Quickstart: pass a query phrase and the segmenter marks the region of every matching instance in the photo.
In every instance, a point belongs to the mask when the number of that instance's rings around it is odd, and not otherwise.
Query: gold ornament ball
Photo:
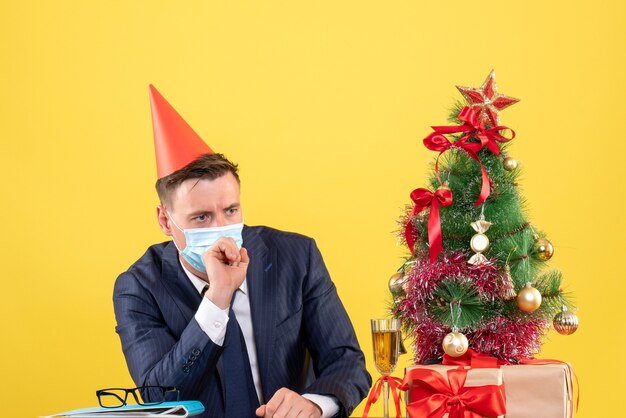
[[[516,169],[517,167],[517,161],[514,159],[510,157],[506,157],[503,161],[503,165],[504,169],[508,171],[512,171]]]
[[[389,280],[388,286],[390,291],[393,296],[398,296],[404,294],[403,286],[404,282],[404,274],[400,272],[396,272],[398,273],[393,274]]]
[[[577,330],[578,326],[578,319],[577,315],[569,311],[565,310],[559,313],[554,317],[553,322],[554,329],[561,335],[571,335]]]
[[[471,249],[476,253],[481,253],[487,250],[489,246],[490,242],[487,236],[483,234],[479,233],[474,235],[471,239],[470,244]]]
[[[517,296],[517,304],[520,310],[531,313],[537,310],[540,306],[542,301],[542,297],[540,292],[536,288],[532,287],[530,283],[527,283],[525,287],[520,290]]]
[[[457,332],[449,332],[444,338],[442,344],[443,349],[446,354],[452,357],[458,357],[464,355],[468,349],[469,345],[468,341],[466,337],[463,333]]]
[[[408,295],[410,290],[410,282],[408,279],[408,275],[407,277],[405,274],[404,279],[402,286],[403,293],[404,295]]]
[[[552,257],[554,253],[554,249],[550,241],[544,238],[540,238],[535,241],[533,248],[533,254],[539,259],[543,261],[548,261]]]

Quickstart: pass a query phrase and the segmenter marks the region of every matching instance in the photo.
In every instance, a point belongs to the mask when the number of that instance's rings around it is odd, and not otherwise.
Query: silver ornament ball
[[[570,335],[574,333],[578,328],[579,321],[577,316],[574,312],[568,311],[565,307],[564,311],[559,313],[554,317],[553,322],[554,329],[561,335]]]

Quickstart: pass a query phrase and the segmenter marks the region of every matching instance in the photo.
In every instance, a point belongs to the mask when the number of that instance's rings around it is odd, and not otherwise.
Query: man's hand
[[[283,387],[277,391],[267,404],[260,406],[256,411],[257,417],[270,418],[320,418],[322,413],[321,409],[314,403],[295,392]]]
[[[246,276],[249,260],[246,248],[238,249],[234,239],[222,237],[210,248],[202,255],[202,259],[205,265],[210,286],[205,296],[221,309],[227,309],[231,302],[232,296],[238,287],[239,288]]]

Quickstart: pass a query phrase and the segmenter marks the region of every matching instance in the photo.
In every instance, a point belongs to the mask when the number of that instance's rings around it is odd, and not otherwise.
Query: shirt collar
[[[198,292],[200,295],[207,285],[207,282],[201,279],[188,270],[182,263],[180,263],[185,273]],[[239,288],[245,295],[248,291],[247,286],[247,278],[244,278],[244,280]]]

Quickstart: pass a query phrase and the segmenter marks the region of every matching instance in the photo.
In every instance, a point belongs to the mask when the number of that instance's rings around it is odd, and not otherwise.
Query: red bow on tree
[[[427,136],[423,141],[424,145],[429,149],[440,153],[436,160],[435,171],[437,177],[440,181],[438,170],[438,162],[441,154],[451,148],[458,148],[465,152],[480,165],[482,174],[482,182],[481,191],[475,206],[478,206],[486,200],[490,193],[489,177],[484,167],[477,154],[483,147],[487,147],[494,155],[499,155],[501,150],[497,142],[507,142],[511,140],[515,137],[515,132],[506,126],[496,126],[489,129],[485,129],[484,124],[479,122],[477,114],[474,110],[469,107],[464,107],[459,114],[458,118],[464,122],[463,125],[453,126],[432,126],[434,132]],[[454,133],[467,133],[456,142],[451,142],[445,135]],[[503,130],[507,130],[511,132],[511,138],[507,138],[499,133]],[[477,137],[480,142],[469,142],[470,138]]]
[[[428,234],[430,249],[430,258],[433,262],[442,250],[442,235],[439,211],[439,206],[448,206],[452,204],[452,191],[446,186],[440,186],[435,193],[423,188],[414,189],[410,196],[415,204],[405,228],[405,235],[408,247],[414,256],[414,248],[415,240],[413,236],[413,229],[412,220],[414,216],[430,206],[430,212],[428,220]]]

